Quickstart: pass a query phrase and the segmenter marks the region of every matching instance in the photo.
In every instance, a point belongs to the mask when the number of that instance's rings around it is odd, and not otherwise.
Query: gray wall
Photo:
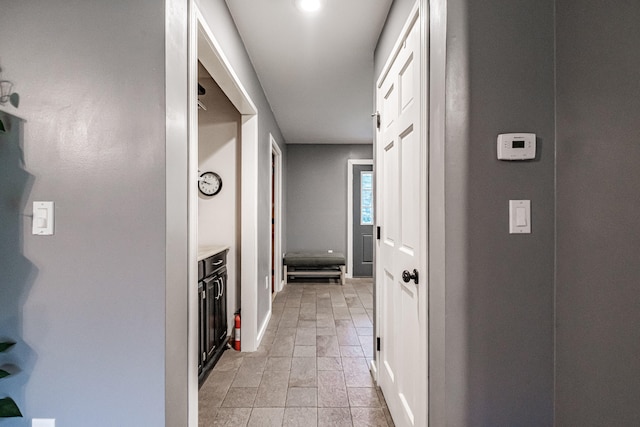
[[[456,410],[454,402],[450,402],[454,412],[465,415],[462,425],[472,426],[491,425],[546,426],[552,424],[553,404],[553,306],[554,248],[554,2],[550,0],[494,0],[481,2],[466,1],[466,15],[450,9],[448,38],[466,37],[466,46],[460,45],[466,58],[461,62],[453,55],[449,64],[447,88],[449,106],[460,115],[447,123],[447,146],[452,148],[446,159],[448,164],[446,209],[461,212],[460,217],[452,217],[446,226],[454,244],[447,248],[447,288],[454,317],[460,301],[464,301],[464,323],[446,332],[466,339],[460,346],[452,340],[453,346],[466,357],[459,367],[465,370],[466,404]],[[496,137],[500,132],[533,132],[537,134],[537,157],[533,162],[509,162],[496,160]],[[508,199],[530,199],[532,208],[532,235],[508,235]],[[458,34],[459,25],[466,25],[466,31]],[[461,372],[452,365],[451,375]]]
[[[493,0],[479,3],[462,0],[450,0],[447,5],[447,84],[445,165],[446,255],[446,421],[450,426],[480,426],[499,425],[538,426],[551,425],[553,414],[553,331],[554,227],[554,6],[552,0]],[[500,132],[535,131],[538,136],[539,153],[536,161],[508,163],[496,160],[496,137]],[[521,236],[508,235],[508,199],[531,199],[533,234]],[[400,29],[410,9],[408,3],[399,6],[404,14],[390,15],[387,28]],[[385,62],[391,42],[381,39],[376,54],[376,69]],[[396,34],[384,33],[384,37],[397,38]]]
[[[183,424],[186,411],[186,332],[186,304],[186,289],[186,271],[186,255],[173,258],[176,268],[168,268],[166,253],[186,254],[185,242],[167,245],[167,226],[180,239],[186,230],[179,217],[187,209],[168,206],[165,178],[184,167],[186,156],[186,46],[184,40],[186,21],[174,22],[185,11],[187,2],[172,2],[172,37],[165,46],[165,4],[150,1],[95,3],[55,0],[48,2],[3,2],[0,25],[3,78],[13,80],[23,100],[18,110],[3,106],[25,120],[22,134],[4,135],[0,155],[2,238],[0,242],[3,269],[0,304],[0,337],[19,341],[8,357],[23,369],[16,377],[0,382],[0,393],[14,396],[27,418],[9,424],[28,426],[32,417],[55,418],[60,426],[150,425]],[[260,140],[260,201],[259,274],[266,277],[269,267],[269,133],[273,133],[286,153],[285,145],[224,2],[203,0],[202,9],[224,50],[258,108]],[[49,237],[30,236],[32,200],[53,200],[56,204],[56,235]],[[259,316],[264,320],[270,304],[267,292],[259,298]],[[165,77],[176,75],[176,80],[166,96]],[[170,126],[166,129],[169,97],[171,102]],[[169,393],[169,403],[165,406],[165,392]]]
[[[640,80],[640,2],[627,0],[613,5],[595,1],[557,0],[557,229],[556,362],[556,426],[640,426],[640,291],[640,227],[637,222],[640,209]]]
[[[12,153],[1,158],[2,187],[10,186],[12,194],[1,200],[2,229],[11,239],[0,239],[3,266],[0,303],[0,335],[18,340],[18,347],[10,354],[23,371],[7,385],[27,417],[22,421],[10,420],[2,425],[30,426],[30,417],[55,418],[58,424],[71,427],[94,426],[165,425],[165,145],[164,4],[152,1],[92,2],[53,0],[45,2],[3,1],[0,16],[0,50],[4,77],[14,81],[22,105],[13,113],[25,119],[22,136],[1,149]],[[31,235],[31,202],[35,200],[55,201],[55,236],[37,237]],[[19,163],[18,142],[22,143],[24,164]]]
[[[552,424],[553,390],[553,344],[554,204],[554,26],[554,5],[552,0],[494,0],[480,3],[463,0],[449,1],[448,27],[447,116],[446,188],[447,232],[447,318],[456,319],[447,324],[447,353],[453,356],[447,371],[447,380],[464,390],[463,400],[449,399],[447,413],[450,425],[471,426],[494,425],[542,426]],[[536,161],[506,162],[496,160],[496,137],[499,133],[520,131],[537,133],[538,151]],[[530,199],[532,206],[532,235],[508,235],[508,199]],[[460,391],[451,389],[452,397]]]
[[[347,255],[347,159],[372,159],[372,145],[321,145],[293,144],[288,146],[288,155],[286,163],[287,195],[286,213],[287,223],[287,250],[292,251],[317,250],[324,251],[330,249]]]
[[[218,0],[197,0],[200,8],[222,49],[259,111],[258,118],[259,145],[258,192],[259,196],[258,207],[258,281],[256,285],[258,290],[258,327],[267,316],[270,305],[271,292],[263,286],[265,277],[270,276],[270,261],[269,254],[271,242],[270,226],[271,208],[269,180],[271,159],[271,144],[269,138],[271,132],[283,152],[283,165],[287,154],[287,148],[251,62],[225,2]],[[286,214],[283,220],[283,224],[287,223]]]

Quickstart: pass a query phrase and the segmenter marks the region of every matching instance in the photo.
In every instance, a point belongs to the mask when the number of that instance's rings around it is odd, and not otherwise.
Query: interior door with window
[[[353,213],[352,217],[353,225],[352,251],[353,257],[353,266],[352,277],[373,277],[373,252],[374,248],[373,239],[374,215],[373,196],[373,165],[353,165]]]
[[[398,427],[427,425],[428,390],[427,311],[428,296],[427,247],[427,152],[426,129],[421,129],[421,116],[425,118],[427,113],[421,106],[421,78],[427,71],[421,68],[420,21],[417,10],[407,24],[378,82],[376,94],[377,106],[380,116],[380,126],[376,135],[376,159],[377,223],[381,228],[381,234],[376,246],[376,282],[379,324],[376,329],[382,342],[377,360],[378,380],[395,423]]]

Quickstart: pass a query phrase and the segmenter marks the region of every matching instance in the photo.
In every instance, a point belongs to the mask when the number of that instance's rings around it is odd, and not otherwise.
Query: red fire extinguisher
[[[241,332],[241,321],[240,312],[236,312],[235,315],[234,319],[235,327],[235,333],[234,348],[237,352],[241,350],[241,342],[240,338]]]

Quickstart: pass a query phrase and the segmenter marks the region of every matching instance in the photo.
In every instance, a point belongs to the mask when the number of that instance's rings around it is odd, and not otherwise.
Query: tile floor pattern
[[[339,427],[344,426],[394,426],[381,391],[375,385],[367,368],[373,354],[373,302],[371,281],[350,280],[345,285],[304,283],[287,285],[274,299],[272,317],[259,350],[253,353],[240,353],[233,350],[226,351],[201,388],[199,395],[199,423],[201,427],[220,426],[298,426],[302,427],[325,426]]]

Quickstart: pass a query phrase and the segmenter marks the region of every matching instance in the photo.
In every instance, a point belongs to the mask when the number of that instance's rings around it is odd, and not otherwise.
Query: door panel
[[[419,21],[417,15],[405,34],[386,74],[378,86],[377,97],[382,126],[376,135],[376,158],[378,174],[376,178],[378,223],[381,227],[381,240],[376,244],[377,262],[376,286],[380,296],[379,331],[381,339],[379,381],[395,423],[398,427],[427,425],[427,293],[427,265],[426,260],[427,210],[424,201],[427,196],[427,145],[420,119],[426,112],[420,110],[420,69],[421,59]],[[415,270],[419,273],[417,283],[413,280],[404,281],[402,275],[405,270],[411,273]]]
[[[363,242],[363,251],[362,258],[363,262],[368,263],[372,263],[373,261],[373,236],[371,235],[364,235],[362,236]]]
[[[420,197],[419,190],[420,184],[418,179],[416,179],[416,171],[419,171],[420,165],[420,154],[419,137],[415,134],[413,125],[399,137],[400,142],[399,146],[401,151],[400,158],[401,162],[400,167],[400,197],[402,201],[399,207],[400,212],[401,242],[400,249],[409,255],[412,256],[419,247],[419,235],[415,231],[419,229]]]
[[[392,248],[395,246],[395,242],[397,238],[397,224],[392,215],[395,211],[399,202],[399,195],[397,185],[398,179],[396,153],[396,144],[392,141],[385,147],[380,160],[383,164],[382,168],[384,175],[384,180],[382,181],[383,193],[382,213],[383,211],[382,226],[383,243],[385,247]]]
[[[395,346],[391,345],[392,341],[391,339],[396,333],[395,329],[396,324],[392,322],[382,322],[382,339],[381,346],[386,350],[380,353],[382,364],[382,369],[392,383],[395,383]],[[384,269],[384,281],[383,308],[385,315],[390,318],[394,318],[396,313],[395,306],[395,301],[394,284],[395,280],[389,269]],[[387,336],[389,340],[387,343]]]

